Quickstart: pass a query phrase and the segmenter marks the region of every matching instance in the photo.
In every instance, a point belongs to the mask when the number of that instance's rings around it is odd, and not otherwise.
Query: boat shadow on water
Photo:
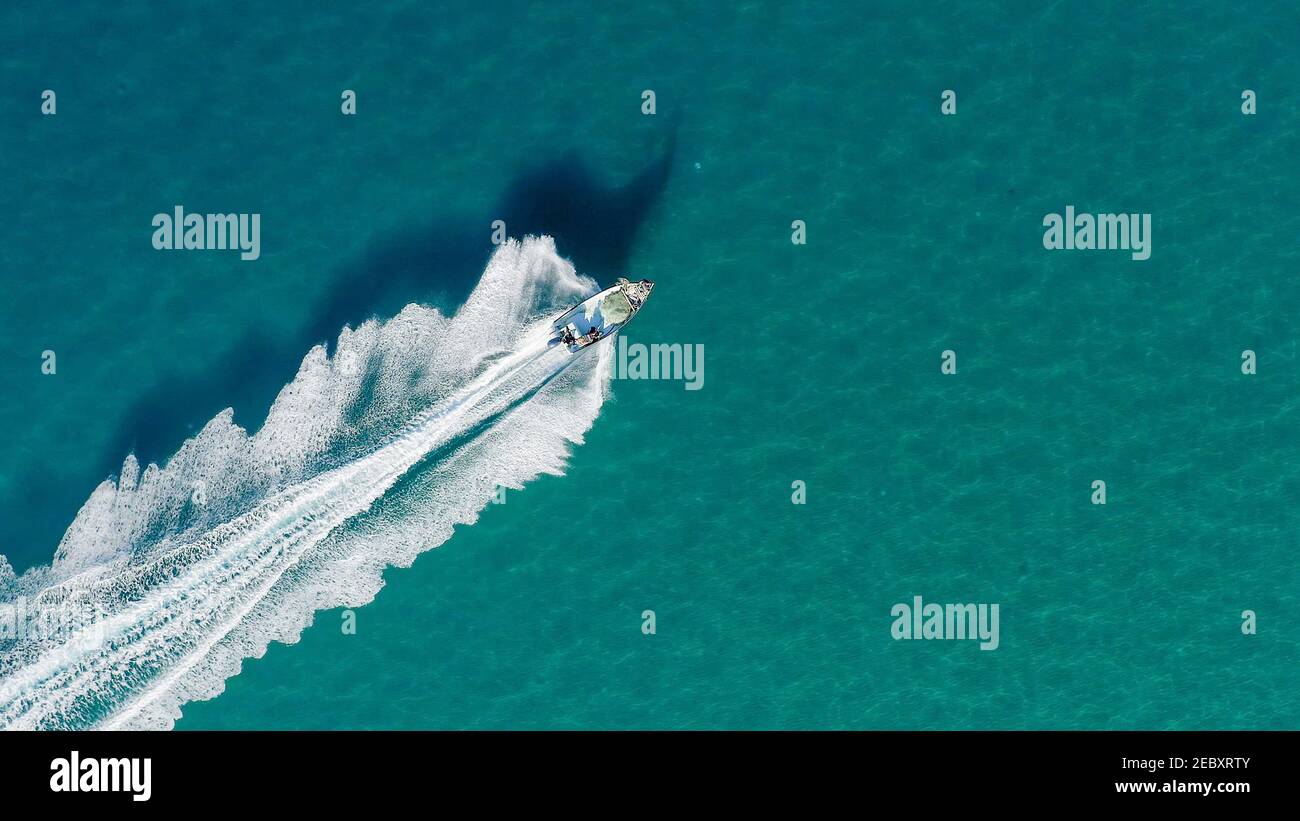
[[[75,475],[37,462],[18,469],[21,492],[0,501],[0,544],[17,571],[49,561],[54,547],[96,484],[118,471],[127,453],[135,453],[140,463],[163,462],[223,408],[234,407],[236,422],[252,433],[260,427],[277,393],[294,376],[305,353],[317,343],[333,344],[344,325],[355,326],[371,317],[388,318],[413,301],[452,310],[463,303],[477,281],[493,248],[488,241],[493,220],[504,219],[511,236],[550,234],[556,241],[557,249],[583,273],[605,282],[622,273],[638,230],[664,191],[672,170],[676,130],[675,124],[652,162],[622,185],[608,185],[576,154],[519,173],[490,213],[442,215],[421,226],[377,238],[360,258],[339,268],[304,326],[276,338],[251,330],[214,360],[197,362],[191,370],[166,374],[140,396],[123,415],[111,440],[92,468]]]

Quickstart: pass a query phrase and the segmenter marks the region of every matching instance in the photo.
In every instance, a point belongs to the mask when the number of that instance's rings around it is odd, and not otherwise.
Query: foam
[[[185,702],[215,697],[248,657],[261,657],[270,641],[294,643],[319,609],[363,606],[379,591],[386,566],[408,566],[419,553],[445,542],[457,524],[472,524],[499,484],[517,487],[544,473],[562,474],[570,448],[593,423],[608,389],[609,345],[578,358],[548,344],[550,317],[597,289],[556,254],[553,240],[530,237],[498,248],[471,297],[453,317],[413,304],[385,323],[371,321],[341,332],[332,356],[320,345],[305,356],[296,378],[281,391],[260,431],[250,437],[227,411],[217,415],[161,468],[126,458],[120,475],[97,487],[65,534],[50,565],[14,577],[0,557],[0,603],[24,599],[27,610],[48,620],[97,613],[95,621],[54,636],[26,637],[0,645],[0,728],[171,728]]]

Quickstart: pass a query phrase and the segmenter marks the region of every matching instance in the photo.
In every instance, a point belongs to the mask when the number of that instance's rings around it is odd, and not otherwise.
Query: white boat
[[[638,313],[654,286],[651,280],[632,282],[625,278],[619,278],[614,286],[600,292],[571,308],[554,321],[555,334],[551,344],[565,344],[573,354],[616,333]]]

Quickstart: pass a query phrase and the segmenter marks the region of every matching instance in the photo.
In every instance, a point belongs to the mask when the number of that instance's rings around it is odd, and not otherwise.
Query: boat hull
[[[598,293],[570,308],[553,322],[554,337],[551,344],[565,344],[573,354],[603,339],[614,335],[638,313],[654,284],[645,279],[636,284],[621,280],[619,284]]]

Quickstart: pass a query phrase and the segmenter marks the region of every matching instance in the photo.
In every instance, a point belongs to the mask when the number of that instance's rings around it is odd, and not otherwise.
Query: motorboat
[[[637,314],[652,291],[654,282],[644,279],[633,283],[626,278],[619,278],[615,285],[592,296],[571,308],[555,320],[553,327],[555,333],[551,344],[565,344],[571,353],[576,353],[605,338],[613,336]]]

